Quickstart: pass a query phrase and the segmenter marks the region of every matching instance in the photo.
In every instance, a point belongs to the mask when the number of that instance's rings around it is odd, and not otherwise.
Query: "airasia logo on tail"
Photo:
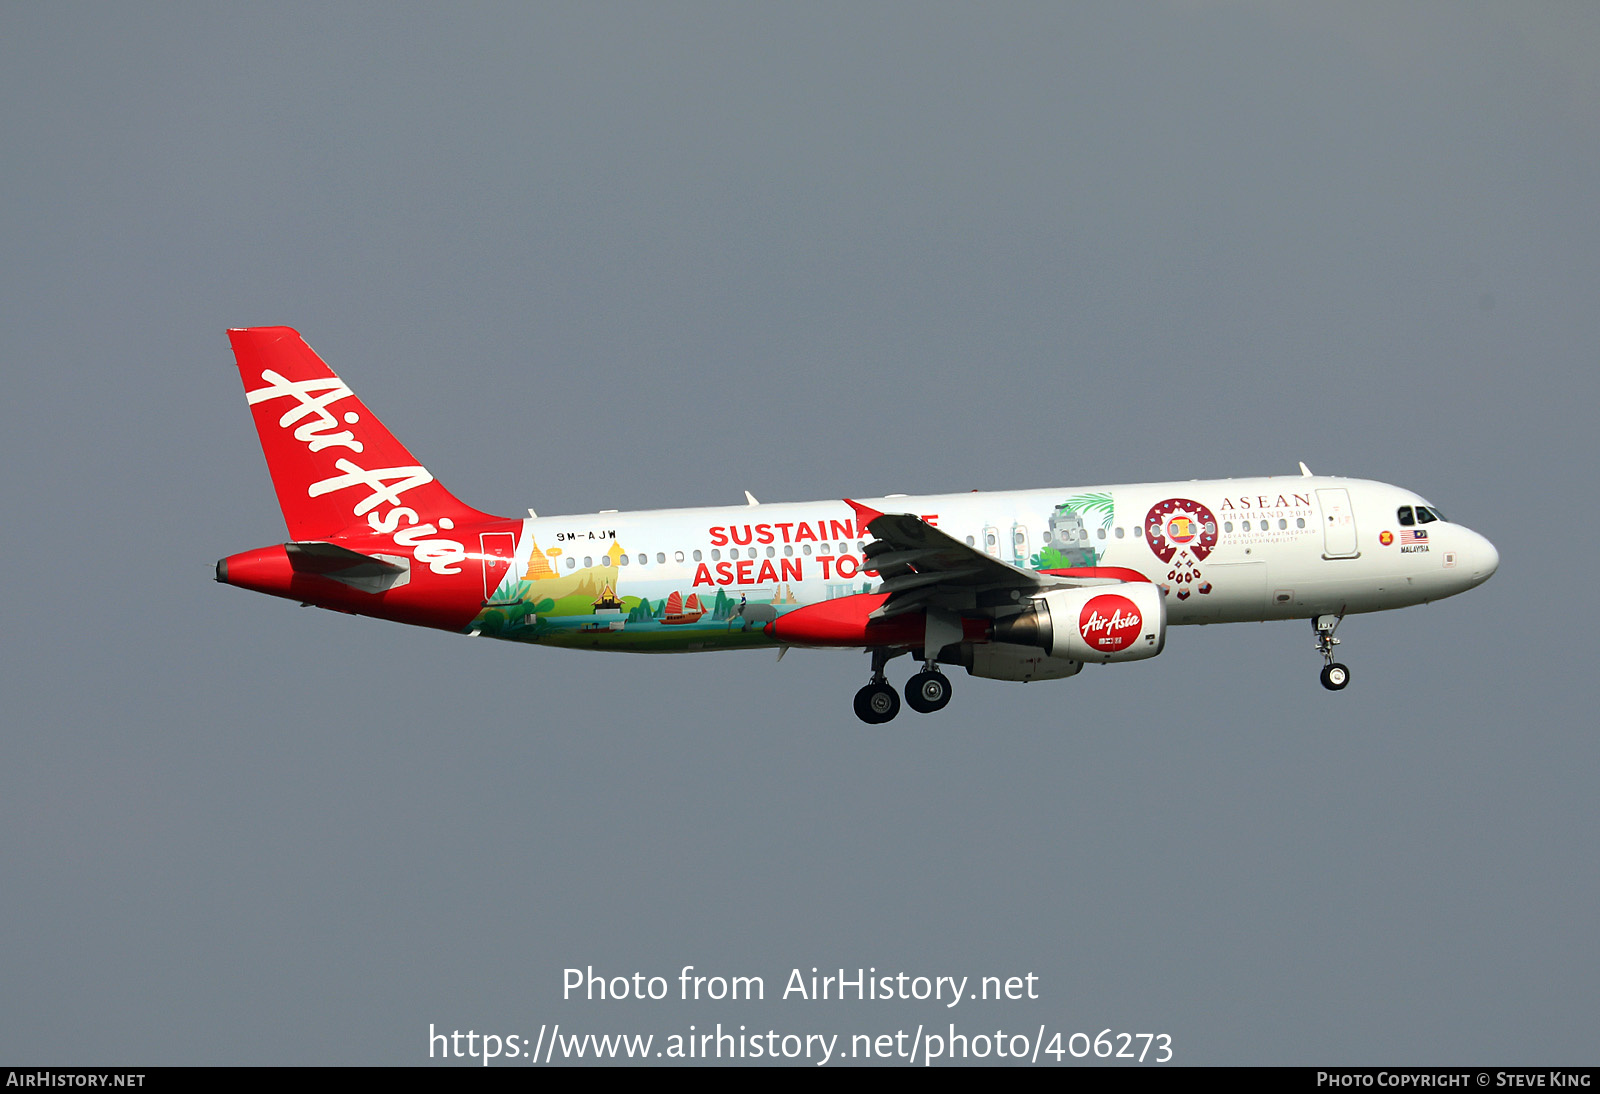
[[[1081,610],[1079,621],[1080,633],[1085,643],[1099,652],[1110,653],[1120,652],[1131,646],[1142,629],[1142,617],[1136,605],[1126,597],[1114,594],[1103,594],[1090,599]]]
[[[433,475],[420,465],[365,468],[347,458],[335,458],[332,467],[340,473],[309,483],[305,493],[311,498],[363,486],[369,493],[351,505],[352,518],[364,518],[374,533],[390,536],[397,545],[411,550],[414,558],[439,574],[460,574],[460,563],[468,557],[465,546],[458,541],[436,535],[454,528],[452,519],[440,516],[437,524],[422,521],[417,509],[401,504],[404,493],[435,481]],[[295,401],[278,419],[280,429],[294,427],[292,436],[314,454],[332,446],[358,453],[364,452],[365,445],[350,429],[338,430],[341,423],[352,427],[361,421],[360,413],[353,410],[336,417],[334,406],[354,393],[335,375],[292,382],[271,368],[261,371],[262,387],[246,390],[247,402],[252,406],[285,397]]]

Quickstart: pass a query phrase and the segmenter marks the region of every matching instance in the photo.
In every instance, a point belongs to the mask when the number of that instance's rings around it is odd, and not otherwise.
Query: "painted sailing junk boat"
[[[665,625],[687,624],[697,622],[706,612],[697,595],[691,593],[686,602],[678,591],[673,591],[667,600],[664,615],[659,621]]]

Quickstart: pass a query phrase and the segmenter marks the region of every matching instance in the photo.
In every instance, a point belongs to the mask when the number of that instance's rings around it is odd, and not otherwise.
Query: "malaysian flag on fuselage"
[[[1402,529],[1399,537],[1401,545],[1421,543],[1426,543],[1428,539],[1428,532],[1424,529]]]

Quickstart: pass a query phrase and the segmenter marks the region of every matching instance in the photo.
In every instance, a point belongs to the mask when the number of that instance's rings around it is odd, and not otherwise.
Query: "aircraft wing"
[[[873,538],[863,553],[882,581],[876,592],[889,594],[889,599],[871,614],[877,619],[934,607],[966,611],[1012,603],[1047,588],[1090,586],[1149,580],[1136,571],[1117,567],[1086,567],[1069,570],[1031,571],[1009,564],[955,538],[911,514],[885,514],[846,498],[857,514],[857,528],[864,528]]]

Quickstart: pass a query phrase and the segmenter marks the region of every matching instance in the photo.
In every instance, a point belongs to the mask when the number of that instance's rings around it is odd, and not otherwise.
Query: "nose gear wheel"
[[[1324,615],[1313,617],[1312,624],[1316,636],[1317,648],[1325,663],[1320,675],[1321,684],[1330,691],[1340,691],[1348,685],[1350,674],[1348,667],[1333,660],[1334,648],[1341,642],[1334,634],[1343,618],[1342,612],[1337,616]]]

